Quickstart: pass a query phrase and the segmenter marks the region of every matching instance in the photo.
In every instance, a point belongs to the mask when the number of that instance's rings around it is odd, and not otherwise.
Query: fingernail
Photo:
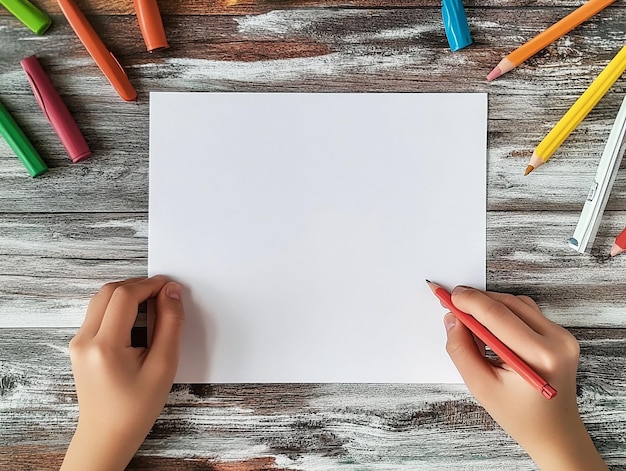
[[[456,325],[456,317],[451,313],[449,313],[444,316],[444,323],[446,330],[447,331],[448,331]]]
[[[166,294],[169,298],[177,300],[181,300],[182,288],[179,284],[175,283],[171,283],[167,286],[166,290]]]
[[[471,289],[470,287],[462,285],[457,285],[453,290],[451,294],[459,294],[463,292],[464,291]]]

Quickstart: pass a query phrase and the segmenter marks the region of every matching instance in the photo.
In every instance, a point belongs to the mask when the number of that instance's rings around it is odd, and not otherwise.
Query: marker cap
[[[45,33],[51,24],[51,18],[44,12],[27,0],[0,0],[0,3],[26,26],[37,35],[41,35]]]
[[[455,51],[465,47],[472,43],[472,40],[462,0],[443,0],[442,5],[442,13],[444,26],[449,45],[451,50]]]
[[[0,102],[0,133],[6,140],[9,145],[14,151],[29,173],[33,177],[40,175],[48,170],[46,165],[41,158],[36,150],[5,107]]]
[[[71,160],[75,163],[91,155],[89,147],[76,123],[62,99],[37,59],[34,55],[24,59],[20,62],[28,78],[34,95],[41,109],[53,128],[67,152]]]
[[[134,0],[134,4],[141,32],[148,51],[151,52],[160,49],[169,48],[159,8],[156,0]]]

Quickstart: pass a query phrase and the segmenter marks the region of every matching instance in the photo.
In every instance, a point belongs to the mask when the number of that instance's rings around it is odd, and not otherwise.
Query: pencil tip
[[[428,286],[431,290],[431,291],[435,292],[436,290],[440,288],[440,286],[436,283],[433,282],[429,280],[426,280]]]
[[[500,69],[496,66],[487,76],[487,81],[492,81],[502,75],[502,73]]]
[[[429,284],[431,284],[431,281],[427,279],[424,280]]]
[[[535,168],[531,165],[528,165],[526,168],[524,175],[526,176],[527,175],[533,171],[534,169]]]

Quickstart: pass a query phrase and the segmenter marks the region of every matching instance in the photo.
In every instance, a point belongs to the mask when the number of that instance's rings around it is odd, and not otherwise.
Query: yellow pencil
[[[623,73],[626,69],[626,46],[624,46],[572,106],[535,149],[524,174],[526,175],[547,161],[575,128],[587,115]]]

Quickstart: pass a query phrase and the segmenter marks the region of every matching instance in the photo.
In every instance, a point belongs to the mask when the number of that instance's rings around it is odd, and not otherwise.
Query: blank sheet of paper
[[[151,93],[150,118],[149,272],[168,275],[186,286],[184,297],[186,316],[177,382],[302,382],[433,383],[462,381],[445,353],[444,310],[426,285],[425,277],[450,288],[459,283],[484,288],[486,247],[486,150],[487,94],[393,94]]]

